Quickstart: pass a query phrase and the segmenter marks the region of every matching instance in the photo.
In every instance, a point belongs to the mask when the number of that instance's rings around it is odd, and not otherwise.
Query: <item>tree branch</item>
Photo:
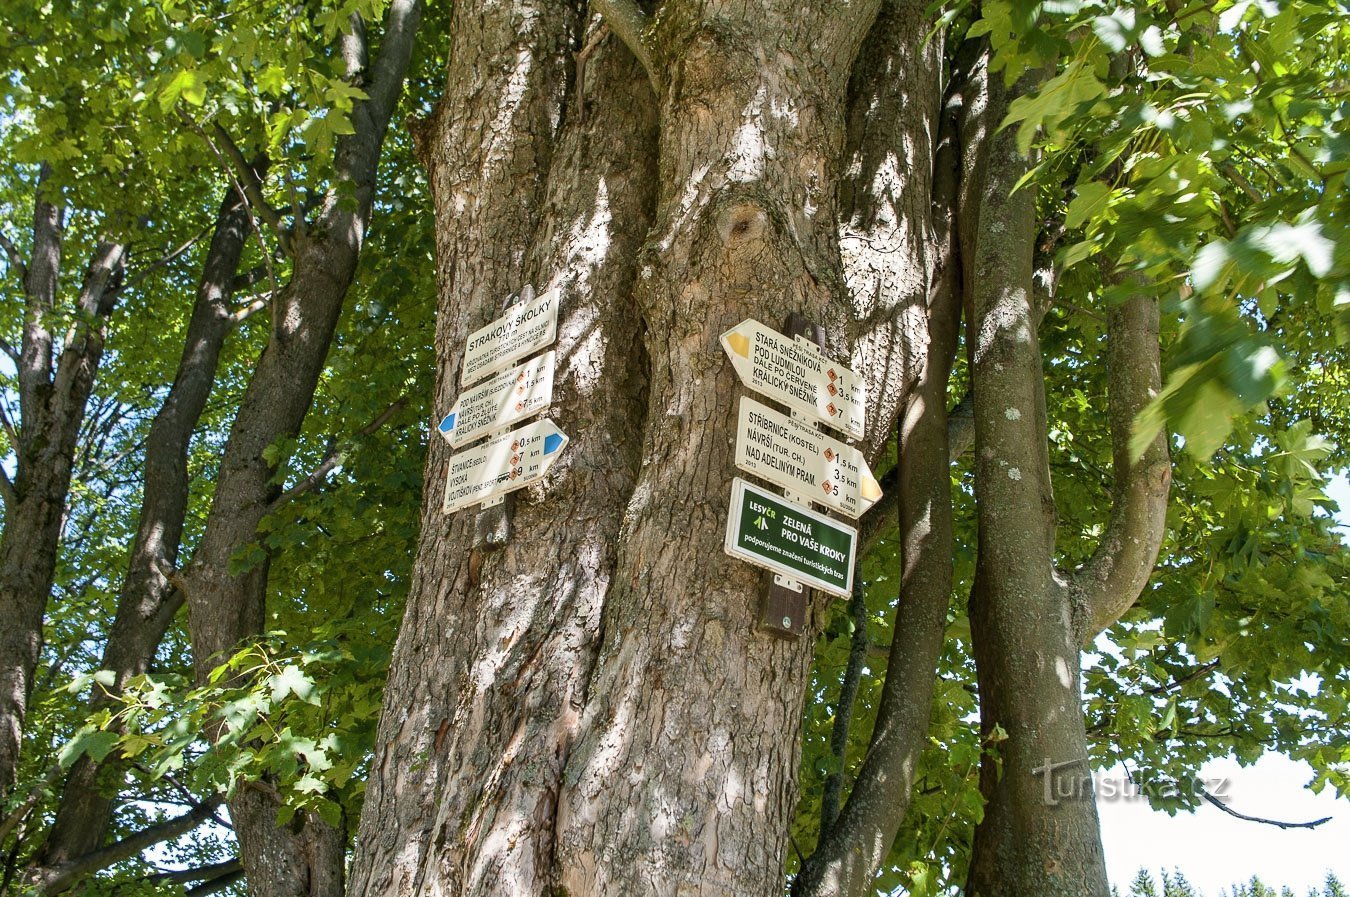
[[[1138,460],[1132,457],[1131,442],[1136,417],[1160,389],[1159,313],[1156,299],[1139,294],[1110,309],[1108,327],[1108,399],[1112,438],[1114,479],[1111,518],[1094,555],[1068,579],[1074,604],[1075,624],[1080,644],[1089,644],[1098,633],[1115,622],[1132,605],[1148,582],[1166,531],[1166,506],[1172,474],[1166,432],[1154,437]]]
[[[87,267],[77,306],[82,315],[69,330],[53,382],[53,411],[58,421],[80,422],[90,393],[104,344],[106,318],[111,314],[120,286],[120,279],[125,266],[125,245],[105,240],[97,243]],[[71,433],[71,441],[73,450],[75,434]]]
[[[845,775],[845,764],[847,757],[848,738],[864,665],[868,655],[867,614],[860,559],[856,565],[849,613],[853,625],[849,656],[841,683],[830,740],[830,750],[838,766],[826,777],[822,802],[820,826],[820,839],[824,838],[838,819]]]
[[[349,440],[340,446],[334,446],[326,455],[323,461],[305,477],[276,499],[269,505],[267,513],[273,513],[284,505],[317,487],[329,473],[343,462],[355,440]],[[407,405],[408,400],[407,396],[402,396],[386,408],[381,414],[355,434],[359,437],[372,435]]]
[[[221,875],[185,892],[185,897],[205,897],[218,892],[241,880],[244,876],[245,872],[241,869]]]
[[[0,428],[2,428],[10,441],[12,448],[17,452],[19,444],[19,434],[10,416],[7,405],[3,398],[0,398]]]
[[[0,230],[0,245],[4,250],[10,262],[11,271],[15,273],[21,283],[27,279],[27,266],[19,249],[4,232]]]
[[[172,249],[157,259],[138,271],[127,280],[126,287],[133,287],[141,282],[154,271],[169,264],[193,247],[207,234],[213,231],[215,224],[211,224],[201,230],[176,248]]]
[[[33,246],[24,282],[25,298],[24,324],[21,343],[21,361],[18,368],[20,403],[20,420],[40,431],[43,409],[40,396],[51,385],[53,337],[48,327],[50,315],[54,307],[61,262],[64,210],[46,199],[45,190],[51,167],[44,164],[40,172],[34,198],[33,226]]]
[[[1164,694],[1186,683],[1201,677],[1218,668],[1220,661],[1215,659],[1196,668],[1184,675],[1180,676],[1169,682],[1146,690],[1148,694]]]
[[[899,468],[894,466],[880,478],[879,482],[883,495],[859,521],[859,539],[860,551],[865,552],[871,549],[894,520],[898,506]],[[955,464],[973,445],[974,437],[973,394],[968,391],[956,406],[952,407],[947,414],[948,464]]]
[[[137,879],[135,883],[150,882],[160,882],[172,884],[184,884],[208,879],[214,881],[224,875],[228,875],[242,871],[242,864],[237,857],[224,862],[183,870],[160,872]]]
[[[226,130],[218,121],[212,125],[214,133],[224,147],[224,155],[228,157],[230,164],[226,168],[233,171],[235,183],[242,195],[246,196],[252,209],[280,235],[285,231],[280,214],[266,199],[262,191],[262,183],[255,170],[248,162],[240,149]],[[183,111],[183,116],[208,143],[221,162],[225,165],[220,149],[194,120]]]
[[[11,509],[15,507],[18,501],[17,493],[11,479],[1,466],[0,468],[0,504],[3,504],[5,509]]]
[[[1243,814],[1231,808],[1208,791],[1202,789],[1201,795],[1204,800],[1230,815],[1241,820],[1271,825],[1284,829],[1297,828],[1314,828],[1330,821],[1333,817],[1329,816],[1308,822],[1287,822]]]
[[[65,891],[89,875],[139,853],[147,848],[186,833],[211,817],[214,807],[220,803],[220,798],[216,797],[206,803],[184,814],[149,827],[109,845],[59,865],[41,871],[41,880],[35,883],[35,894],[44,897]]]
[[[10,814],[0,821],[0,844],[4,841],[23,821],[38,803],[46,789],[52,785],[60,775],[61,769],[60,764],[53,764],[48,770],[40,781],[35,784],[25,799]]]
[[[258,264],[248,271],[238,274],[229,286],[230,292],[237,292],[248,288],[268,277],[270,264]]]
[[[592,7],[609,27],[632,52],[644,69],[654,90],[659,97],[663,92],[663,81],[652,54],[652,47],[645,34],[651,20],[633,0],[592,0]]]
[[[270,304],[271,296],[254,295],[250,297],[230,314],[231,322],[235,325],[242,323],[255,313],[265,308]]]
[[[896,423],[899,456],[895,466],[891,510],[881,512],[898,523],[900,583],[886,670],[869,743],[848,798],[835,820],[823,825],[814,855],[804,860],[790,891],[793,897],[836,897],[874,892],[876,876],[908,810],[918,762],[929,727],[936,674],[951,597],[953,569],[950,452],[948,444],[947,395],[961,327],[958,251],[954,230],[957,190],[955,159],[959,104],[933,95],[931,109],[945,108],[929,160],[935,175],[926,207],[935,209],[932,273],[926,292],[896,300],[924,310],[928,340],[917,339]],[[897,85],[892,73],[897,66],[928,72],[936,85],[942,66],[942,50],[935,45],[918,54],[927,20],[918,1],[889,4],[880,15],[859,58],[869,58],[872,67],[854,102],[866,112],[867,129],[878,150],[904,142],[925,143],[917,129],[931,126],[926,118],[895,115],[906,104],[924,102]],[[865,174],[860,189],[875,189]],[[896,216],[909,214],[893,204]]]

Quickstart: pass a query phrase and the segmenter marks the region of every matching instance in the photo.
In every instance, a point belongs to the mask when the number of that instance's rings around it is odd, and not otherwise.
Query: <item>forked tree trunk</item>
[[[15,780],[34,671],[41,652],[44,615],[54,580],[60,536],[73,469],[78,436],[103,353],[107,320],[113,309],[125,264],[125,246],[109,240],[97,242],[70,310],[74,322],[60,338],[50,330],[57,319],[65,211],[48,192],[48,169],[44,167],[35,192],[31,252],[27,262],[11,260],[11,270],[22,274],[25,305],[21,350],[16,361],[20,415],[16,430],[9,431],[9,441],[16,460],[14,480],[0,470],[0,495],[4,503],[4,525],[0,540],[0,712],[0,806],[6,806]]]
[[[312,223],[298,222],[289,242],[293,249],[292,279],[273,297],[271,335],[254,368],[226,442],[205,530],[179,583],[186,597],[196,676],[201,683],[243,640],[262,634],[266,618],[267,562],[237,573],[231,570],[231,557],[257,538],[259,525],[281,494],[274,464],[265,456],[268,448],[298,433],[310,406],[362,250],[375,196],[376,174],[387,129],[399,99],[422,12],[422,0],[393,0],[386,11],[377,54],[370,55],[364,27],[358,22],[340,40],[348,75],[368,96],[352,106],[352,132],[338,139],[334,152],[335,186],[325,195]],[[251,897],[337,897],[344,892],[346,825],[331,826],[310,810],[297,813],[288,826],[276,823],[283,802],[275,786],[265,780],[241,782],[228,802]]]
[[[90,701],[91,711],[110,705],[132,677],[145,673],[182,602],[182,595],[165,576],[176,562],[189,498],[188,447],[215,380],[217,360],[225,338],[234,327],[229,302],[239,262],[249,234],[249,217],[244,198],[231,188],[221,205],[203,265],[177,375],[149,430],[145,453],[144,491],[137,531],[100,669],[114,672],[114,682],[103,688],[96,687]],[[112,757],[99,764],[86,755],[77,759],[66,776],[56,817],[35,867],[28,875],[29,885],[51,888],[62,867],[97,849],[105,841],[117,785],[108,779],[122,767]]]

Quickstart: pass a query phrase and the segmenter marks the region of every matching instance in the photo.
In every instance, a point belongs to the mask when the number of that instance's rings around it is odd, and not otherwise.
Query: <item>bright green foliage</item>
[[[986,0],[964,38],[986,37],[1009,84],[1031,66],[1055,65],[1041,90],[1015,102],[1007,124],[1041,160],[1023,189],[1035,189],[1057,277],[1055,304],[1039,330],[1045,359],[1049,442],[1059,520],[1059,564],[1070,569],[1088,559],[1109,517],[1111,456],[1103,365],[1106,309],[1127,294],[1145,289],[1162,300],[1166,373],[1163,393],[1137,424],[1136,445],[1143,446],[1163,427],[1177,433],[1168,534],[1156,574],[1136,608],[1099,639],[1084,664],[1090,747],[1096,765],[1125,764],[1137,780],[1169,786],[1144,789],[1156,807],[1175,812],[1194,807],[1201,797],[1194,785],[1204,761],[1226,755],[1250,763],[1270,749],[1307,761],[1315,772],[1312,786],[1350,795],[1349,717],[1350,567],[1325,489],[1329,476],[1350,460],[1344,341],[1350,308],[1350,195],[1345,188],[1350,81],[1350,9],[1335,2],[1098,3],[1069,0],[1042,5]],[[973,575],[974,511],[968,476],[957,469],[953,492],[956,516],[955,582],[950,623],[920,782],[877,888],[929,895],[963,883],[974,824],[978,819],[976,697],[964,608]],[[818,652],[807,716],[796,841],[805,853],[814,841],[837,683],[848,652],[839,608]],[[898,566],[895,542],[883,542],[865,562],[872,644],[889,644]],[[885,666],[885,651],[873,651],[856,709],[845,770],[854,772],[865,751]],[[1191,894],[1180,873],[1136,881],[1135,894]],[[958,371],[951,402],[966,389]]]
[[[332,137],[350,130],[347,114],[359,92],[345,81],[339,46],[352,14],[363,15],[377,48],[383,3],[316,4],[279,10],[264,3],[64,4],[58,1],[8,10],[0,45],[10,71],[0,90],[1,145],[16,167],[0,184],[0,229],[26,254],[37,163],[51,164],[50,187],[66,207],[64,288],[73,290],[94,241],[107,234],[129,241],[129,265],[77,459],[70,508],[45,634],[47,649],[31,703],[17,801],[37,785],[41,799],[25,823],[0,844],[1,876],[19,873],[41,845],[61,781],[43,786],[49,771],[79,756],[133,756],[137,764],[103,785],[122,794],[111,835],[118,838],[181,812],[182,803],[230,787],[240,773],[274,775],[295,809],[355,817],[361,796],[360,769],[379,708],[383,672],[406,590],[418,519],[431,370],[432,299],[431,224],[420,172],[402,127],[391,131],[365,253],[304,432],[274,453],[282,490],[302,480],[336,449],[342,461],[310,490],[282,505],[236,561],[269,563],[269,637],[232,658],[234,672],[257,671],[261,678],[247,689],[227,677],[203,689],[193,689],[184,618],[169,632],[149,676],[114,710],[137,724],[120,740],[88,723],[85,684],[93,688],[139,510],[145,433],[174,375],[212,220],[232,178],[225,133],[248,159],[264,148],[272,155],[264,192],[292,226],[312,192],[329,185]],[[204,523],[226,434],[255,359],[270,332],[268,294],[291,274],[277,234],[258,216],[240,271],[254,274],[235,296],[239,308],[257,307],[227,340],[213,393],[188,457],[192,491],[180,559],[189,559]],[[236,851],[225,830],[207,827],[156,850],[157,860],[176,868],[229,859]],[[0,338],[17,347],[23,306],[20,285],[6,256],[0,253]],[[155,869],[141,857],[118,864],[87,885],[90,893],[164,893],[136,880]],[[442,66],[426,49],[416,59],[407,112],[425,112],[427,83]],[[205,726],[228,719],[232,737],[208,750]],[[12,374],[0,364],[4,400],[14,417]]]
[[[185,779],[196,793],[231,792],[242,783],[268,777],[286,797],[282,823],[300,809],[313,811],[332,824],[358,811],[364,777],[359,775],[371,747],[394,622],[386,616],[315,627],[303,650],[287,649],[288,636],[280,631],[238,652],[211,674],[208,686],[195,687],[183,675],[146,675],[132,682],[115,707],[90,720],[63,749],[60,760],[66,767],[82,752],[99,761],[113,751],[147,769],[154,778],[172,775]],[[124,730],[121,735],[104,729],[116,720]],[[93,676],[77,679],[71,690],[79,690]],[[212,745],[207,735],[219,731],[221,737]]]
[[[1142,778],[1194,777],[1207,759],[1232,754],[1249,761],[1272,748],[1309,761],[1321,786],[1350,794],[1346,674],[1350,633],[1346,559],[1324,491],[1327,474],[1350,460],[1350,404],[1343,359],[1350,269],[1346,190],[1349,10],[1334,2],[1109,3],[1062,0],[1042,6],[987,0],[964,39],[988,36],[1008,81],[1053,59],[1055,70],[1038,93],[1018,101],[1008,124],[1042,158],[1026,189],[1036,189],[1059,271],[1057,302],[1042,327],[1062,566],[1086,559],[1108,515],[1110,454],[1101,366],[1105,309],[1140,281],[1164,300],[1169,369],[1166,390],[1140,424],[1141,441],[1164,426],[1179,433],[1169,535],[1155,580],[1135,610],[1101,639],[1084,674],[1094,761],[1126,764]],[[21,778],[30,785],[79,754],[134,756],[114,830],[120,835],[171,813],[153,803],[232,788],[244,776],[270,775],[295,810],[356,818],[383,678],[416,543],[431,367],[432,219],[406,135],[395,127],[367,249],[305,431],[268,452],[286,489],[337,452],[342,462],[320,485],[280,507],[235,558],[235,570],[268,564],[268,637],[238,650],[205,687],[193,686],[183,630],[174,629],[150,673],[112,711],[131,726],[121,737],[86,723],[80,686],[97,687],[99,656],[135,521],[144,433],[174,369],[203,247],[196,243],[128,289],[114,324],[77,476]],[[329,184],[328,152],[359,92],[344,80],[338,45],[353,13],[375,22],[382,0],[302,5],[294,16],[267,4],[193,2],[88,4],[54,2],[12,9],[0,45],[12,71],[0,89],[4,151],[24,168],[0,186],[0,222],[22,247],[37,162],[54,164],[54,183],[73,209],[66,257],[81,260],[102,231],[133,236],[133,273],[206,229],[226,184],[225,131],[248,157],[265,149],[273,159],[263,191],[291,224],[311,191]],[[956,579],[930,734],[910,812],[877,887],[934,895],[963,880],[974,827],[983,813],[976,780],[981,755],[999,746],[980,742],[965,603],[973,574],[974,512],[968,472],[952,475],[957,520]],[[828,749],[853,626],[841,602],[821,642],[807,702],[796,845],[808,853],[817,833],[823,781],[842,767],[846,782],[866,751],[886,663],[900,566],[893,534],[864,560],[870,651],[842,763]],[[184,555],[199,537],[225,433],[269,324],[265,307],[233,336],[190,459],[194,485]],[[289,274],[276,234],[260,224],[243,267],[270,269],[252,287],[262,298]],[[425,113],[440,63],[424,55],[412,77],[406,109]],[[209,835],[167,848],[181,864],[227,857],[230,846]],[[9,270],[0,281],[0,333],[14,344],[20,304]],[[12,862],[23,863],[53,806],[48,792]],[[119,887],[150,870],[138,860],[111,871]],[[1175,813],[1197,799],[1184,787],[1157,802]],[[1163,897],[1191,892],[1181,875],[1163,877]],[[399,400],[404,403],[374,432],[361,432]],[[1142,872],[1131,893],[1159,893]],[[227,734],[214,748],[204,736],[217,726]],[[1256,881],[1233,897],[1268,892]]]
[[[1034,94],[1015,100],[1006,126],[1017,125],[1021,147],[1039,146],[1044,158],[1032,178],[1062,194],[1053,213],[1063,224],[1058,263],[1075,293],[1099,275],[1085,272],[1084,261],[1097,260],[1153,285],[1161,298],[1179,299],[1184,327],[1171,357],[1165,392],[1140,422],[1137,444],[1142,448],[1166,425],[1183,436],[1190,453],[1205,459],[1220,447],[1235,418],[1285,389],[1290,360],[1266,331],[1292,306],[1314,308],[1329,339],[1344,341],[1350,308],[1350,195],[1346,190],[1350,36],[1346,6],[1337,2],[1140,3],[1120,5],[1072,0],[1047,5],[1038,26],[1027,19],[1031,5],[988,2],[971,33],[987,32],[1009,75],[1034,63],[1057,59],[1059,71]]]

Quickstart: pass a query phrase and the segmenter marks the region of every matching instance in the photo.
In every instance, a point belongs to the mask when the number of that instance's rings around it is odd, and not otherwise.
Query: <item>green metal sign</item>
[[[724,548],[729,555],[800,581],[810,586],[841,597],[850,597],[857,537],[856,529],[789,502],[782,497],[758,488],[743,479],[734,478]]]

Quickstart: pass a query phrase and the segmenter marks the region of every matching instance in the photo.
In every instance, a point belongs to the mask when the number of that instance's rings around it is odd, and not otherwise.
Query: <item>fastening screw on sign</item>
[[[792,622],[791,617],[785,616],[782,620],[782,624],[785,629],[791,629]]]

